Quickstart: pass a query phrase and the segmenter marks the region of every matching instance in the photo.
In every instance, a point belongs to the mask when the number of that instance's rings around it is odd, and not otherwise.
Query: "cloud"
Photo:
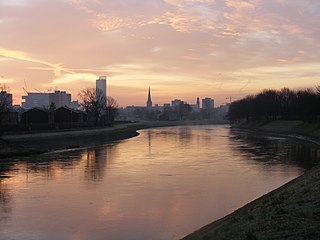
[[[277,66],[266,66],[253,68],[249,68],[233,73],[233,77],[236,79],[250,79],[250,85],[253,89],[276,88],[282,88],[285,86],[290,86],[294,88],[303,87],[314,87],[315,83],[315,79],[320,75],[320,63],[315,62],[313,63],[299,63]]]
[[[130,1],[119,1],[115,2],[99,1],[75,0],[65,0],[70,4],[78,9],[87,13],[93,26],[102,31],[120,31],[129,28],[140,28],[150,24],[153,25],[166,25],[171,27],[178,32],[209,32],[215,36],[224,37],[236,37],[245,35],[251,32],[260,31],[267,31],[276,34],[283,32],[298,34],[316,31],[312,29],[305,28],[305,23],[310,23],[311,27],[320,22],[320,11],[316,11],[311,6],[316,5],[310,0],[302,1],[292,0],[263,1],[261,0],[224,0],[220,1],[214,0],[155,0],[144,2],[134,0]],[[302,23],[296,19],[303,19]],[[320,9],[319,5],[316,9]],[[298,18],[294,16],[298,14]]]
[[[61,0],[57,1],[41,0],[16,1],[0,0],[1,15],[0,20],[0,51],[1,75],[15,80],[9,85],[17,92],[23,84],[23,79],[27,79],[30,89],[48,85],[62,85],[67,91],[74,92],[95,80],[99,74],[109,76],[111,86],[117,86],[117,90],[135,88],[143,89],[150,84],[158,87],[168,95],[174,95],[178,90],[189,96],[187,91],[203,93],[208,96],[231,89],[237,93],[241,87],[243,93],[274,84],[290,87],[318,82],[317,72],[312,66],[319,62],[320,32],[320,3],[314,0],[167,0],[124,0],[120,1],[98,0]],[[129,100],[138,98],[133,90]]]
[[[112,2],[114,3],[100,1],[96,0],[97,1],[75,0],[65,0],[70,4],[78,9],[87,13],[90,17],[90,21],[92,25],[102,31],[115,31],[129,27],[132,28],[143,26],[148,23],[148,19],[145,12],[141,11],[141,9],[135,8],[136,12],[126,12],[131,8],[136,5],[142,6],[138,1],[132,3],[126,1],[120,2]],[[144,3],[143,6],[149,6],[150,9],[156,5],[148,3]]]
[[[30,1],[26,0],[13,0],[15,1],[9,0],[1,0],[0,5],[1,7],[1,5],[4,6],[12,6],[16,7],[27,6]]]
[[[16,60],[20,60],[35,63],[48,66],[46,67],[48,68],[40,68],[43,70],[49,70],[54,72],[55,76],[61,76],[62,74],[62,72],[67,72],[72,73],[71,71],[61,66],[63,65],[59,64],[54,64],[41,60],[35,59],[37,58],[30,57],[27,53],[19,51],[10,50],[2,48],[0,48],[0,57],[5,58],[13,59]]]
[[[227,7],[238,9],[255,9],[255,5],[257,4],[257,1],[254,1],[250,2],[252,1],[235,0],[226,0],[225,2]]]
[[[2,76],[0,76],[0,84],[3,84],[12,83],[16,81],[14,79],[6,78]]]
[[[98,76],[94,74],[84,73],[76,73],[70,74],[72,73],[66,73],[68,74],[64,74],[59,77],[54,79],[50,84],[51,85],[61,85],[79,83],[81,82],[94,83],[95,80],[99,78]]]

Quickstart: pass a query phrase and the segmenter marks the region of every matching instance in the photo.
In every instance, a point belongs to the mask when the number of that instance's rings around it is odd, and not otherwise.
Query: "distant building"
[[[78,110],[80,106],[78,100],[74,101],[72,101],[71,104],[71,108],[75,110]]]
[[[26,96],[22,96],[22,99],[26,101],[22,102],[22,106],[24,109],[41,108],[48,108],[50,104],[49,99],[49,93],[36,93],[28,92],[28,95]]]
[[[160,104],[155,104],[155,111],[158,112],[156,111],[161,111],[164,109],[160,106],[158,105]]]
[[[49,106],[53,103],[56,108],[65,107],[71,107],[71,94],[66,93],[65,91],[60,91],[58,90],[53,93],[49,93]]]
[[[198,96],[197,99],[196,103],[198,111],[200,110],[200,100]]]
[[[150,88],[149,86],[148,95],[148,99],[146,105],[147,112],[148,111],[152,111],[152,104],[151,95]]]
[[[230,103],[227,103],[227,104],[219,106],[218,108],[215,108],[214,115],[215,115],[215,119],[218,120],[225,120],[227,119],[228,111],[229,113]]]
[[[177,108],[181,103],[182,105],[183,101],[179,99],[175,99],[171,102],[172,108],[176,109],[174,108]]]
[[[28,92],[28,96],[22,96],[22,98],[26,101],[22,102],[22,106],[24,109],[39,108],[48,108],[52,103],[57,108],[65,106],[67,107],[71,107],[71,94],[69,94],[64,91],[57,90],[53,93],[36,93]]]
[[[165,111],[169,111],[171,108],[171,107],[170,103],[165,103],[163,106],[163,110]]]
[[[199,109],[197,104],[189,104],[193,112],[199,112]]]
[[[202,99],[202,109],[206,110],[210,110],[214,108],[214,99],[206,97],[207,98]]]
[[[101,94],[101,96],[97,96],[97,97],[101,97],[105,99],[107,99],[107,77],[105,76],[100,76],[99,79],[96,80],[96,93],[100,92]],[[99,95],[98,93],[97,95]]]
[[[0,94],[0,106],[2,106],[6,108],[7,108],[7,109],[12,107],[12,94],[8,93],[5,91],[1,91]]]
[[[144,115],[146,111],[146,107],[144,106],[128,106],[125,108],[119,109],[117,118],[116,118],[117,120],[128,121],[135,121],[143,119]]]

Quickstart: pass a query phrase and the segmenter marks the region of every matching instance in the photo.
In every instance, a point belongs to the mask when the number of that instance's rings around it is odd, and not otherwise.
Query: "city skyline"
[[[116,2],[109,1],[61,0],[57,1],[21,0],[12,1],[4,0],[0,2],[0,82],[9,86],[13,95],[15,104],[20,104],[25,80],[30,93],[38,89],[42,91],[58,89],[70,92],[75,100],[79,91],[89,86],[93,86],[100,75],[108,75],[108,93],[118,101],[120,106],[135,105],[145,105],[147,87],[151,85],[154,103],[162,104],[170,102],[172,98],[180,98],[193,105],[197,96],[214,98],[217,106],[229,102],[228,97],[239,99],[249,94],[253,94],[267,88],[279,89],[285,87],[295,89],[313,87],[319,84],[320,64],[318,59],[320,34],[318,26],[320,17],[320,4],[314,1],[282,0],[267,1],[257,0],[246,1],[240,0],[155,0],[146,2],[127,0]]]

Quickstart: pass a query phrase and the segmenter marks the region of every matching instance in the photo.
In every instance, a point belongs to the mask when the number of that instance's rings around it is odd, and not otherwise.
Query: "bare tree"
[[[117,101],[114,98],[110,97],[106,98],[102,91],[98,89],[92,88],[85,88],[79,92],[80,104],[84,109],[88,115],[88,120],[90,117],[94,119],[95,124],[96,124],[100,122],[106,123],[104,122],[113,122],[115,117],[117,113],[118,105]]]
[[[93,118],[96,125],[98,123],[101,117],[106,109],[107,105],[106,104],[106,100],[102,93],[103,92],[98,90],[97,92],[95,88],[85,88],[79,92],[80,104],[84,109],[88,115],[88,120]]]
[[[117,102],[113,97],[109,96],[108,98],[107,96],[107,121],[110,123],[114,122],[114,120],[118,113],[118,110],[119,106]]]

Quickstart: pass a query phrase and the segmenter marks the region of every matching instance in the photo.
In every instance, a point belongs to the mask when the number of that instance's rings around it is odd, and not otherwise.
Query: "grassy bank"
[[[320,123],[306,123],[302,121],[293,121],[279,120],[277,121],[264,121],[266,122],[258,121],[253,121],[247,122],[247,121],[235,124],[233,124],[233,128],[234,127],[251,130],[254,131],[265,131],[270,133],[281,134],[287,134],[296,136],[307,137],[316,140],[320,140]]]
[[[14,133],[3,135],[0,140],[0,158],[21,155],[37,154],[55,150],[73,148],[87,146],[91,146],[112,141],[130,138],[138,135],[137,130],[149,128],[170,126],[193,125],[214,124],[214,121],[162,121],[160,122],[145,122],[131,123],[116,125],[113,127],[105,127],[85,129],[58,131],[33,132],[19,133]]]
[[[320,166],[317,166],[296,179],[273,191],[250,203],[231,214],[206,226],[184,238],[184,240],[234,239],[245,239],[249,240],[264,239],[320,239]],[[277,134],[283,134],[301,137],[305,136],[315,141],[320,141],[320,129],[319,124],[308,124],[298,121],[274,121],[272,122],[243,122],[235,127],[244,128],[254,132],[261,131],[265,131]]]

